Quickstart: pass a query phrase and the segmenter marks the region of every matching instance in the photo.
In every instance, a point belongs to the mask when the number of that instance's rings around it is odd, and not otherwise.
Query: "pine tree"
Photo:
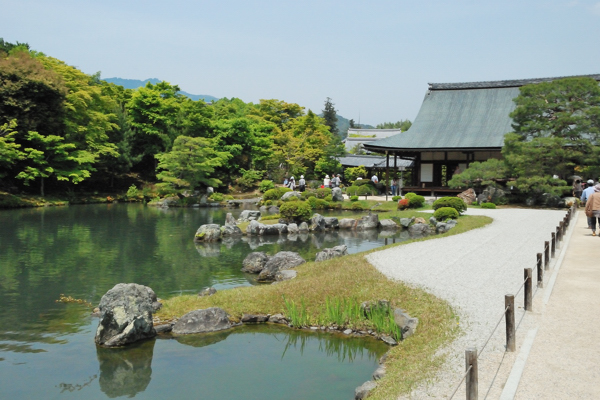
[[[324,105],[324,109],[322,111],[323,117],[325,120],[325,124],[330,127],[330,132],[334,135],[338,135],[339,133],[337,126],[337,120],[338,122],[336,111],[334,105],[331,101],[331,98],[327,97]]]

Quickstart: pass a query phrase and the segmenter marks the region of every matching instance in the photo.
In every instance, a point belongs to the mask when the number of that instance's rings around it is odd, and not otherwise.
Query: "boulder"
[[[241,270],[244,272],[255,273],[260,273],[264,268],[266,264],[269,259],[269,257],[266,253],[262,252],[253,252],[248,254],[245,258],[242,263],[243,267]]]
[[[317,213],[315,213],[311,219],[310,231],[324,231],[325,229],[325,218],[321,215]]]
[[[280,233],[280,229],[279,225],[283,225],[281,224],[273,224],[271,225],[261,224],[259,232],[259,235],[263,236],[264,235],[279,235]]]
[[[427,224],[426,220],[424,218],[420,217],[416,218],[414,220],[415,225],[416,224]]]
[[[278,282],[293,279],[297,277],[297,271],[293,270],[281,270],[276,273],[275,277],[275,281]]]
[[[207,195],[213,194],[214,192],[214,188],[209,186],[210,187],[207,187],[206,191]]]
[[[387,344],[391,346],[395,346],[398,344],[397,341],[390,336],[386,335],[382,335],[381,338],[382,341]]]
[[[432,217],[429,218],[429,223],[434,226],[437,226],[435,225],[439,222],[435,219],[436,218],[432,216]]]
[[[548,207],[557,208],[561,206],[561,199],[559,196],[547,193],[543,193],[541,197],[540,203],[544,206]]]
[[[178,206],[180,200],[179,197],[175,196],[171,197],[167,197],[162,200],[162,205],[165,207],[169,207]]]
[[[343,256],[348,254],[346,245],[339,245],[341,246],[336,246],[332,248],[325,249],[322,251],[317,253],[315,261],[317,262]]]
[[[473,204],[474,201],[476,201],[476,194],[474,190],[475,189],[470,188],[465,191],[457,195],[457,197],[461,198],[465,203],[465,204],[469,205]]]
[[[188,313],[183,316],[174,324],[172,332],[176,334],[188,334],[218,331],[231,328],[232,324],[229,319],[227,314],[223,309],[216,307],[211,308],[195,310]]]
[[[251,223],[246,227],[246,234],[251,236],[255,235],[259,235],[261,230],[262,224],[255,220],[253,220],[249,222]]]
[[[268,315],[260,315],[248,314],[244,313],[241,319],[242,324],[243,323],[263,323],[268,321],[269,317]]]
[[[236,225],[227,225],[226,223],[226,225],[220,228],[221,232],[221,237],[243,236],[243,233],[240,228]]]
[[[210,296],[216,293],[218,291],[213,287],[209,287],[211,288],[206,288],[200,292],[199,291],[198,296],[202,297],[205,296]]]
[[[381,366],[383,365],[379,366],[373,374],[372,376],[374,380],[378,380],[383,378],[384,377],[386,373],[386,369],[385,366]]]
[[[268,212],[272,214],[278,214],[280,211],[279,207],[275,206],[271,206],[268,208]]]
[[[377,384],[373,381],[367,381],[360,386],[355,389],[355,395],[354,399],[359,400],[366,399],[371,391],[376,388]]]
[[[119,283],[107,292],[101,299],[99,307],[100,319],[95,338],[95,342],[99,345],[110,347],[120,346],[156,336],[152,318],[153,312],[157,311],[161,305],[157,300],[155,293],[149,287],[132,283],[128,284]]]
[[[409,233],[412,235],[425,235],[429,233],[429,226],[428,224],[420,223],[415,223],[409,227]]]
[[[400,309],[394,309],[394,320],[395,322],[401,330],[402,334],[402,338],[405,339],[413,335],[415,332],[418,325],[418,318],[414,318],[407,314],[404,310]]]
[[[207,242],[216,241],[220,240],[221,236],[221,230],[219,224],[206,224],[200,226],[197,231],[194,238],[195,241],[202,241]]]
[[[290,234],[295,234],[299,233],[299,229],[297,224],[293,223],[290,223],[287,227],[287,232]]]
[[[477,198],[478,202],[482,203],[481,202],[480,198],[482,198],[484,202],[491,202],[497,204],[503,201],[499,199],[506,197],[506,193],[504,189],[491,186],[487,186]]]
[[[382,229],[392,230],[393,229],[394,230],[399,228],[398,224],[391,219],[385,219],[380,221],[380,225]]]
[[[257,220],[259,219],[261,215],[260,211],[252,210],[243,210],[239,217],[238,221],[243,222]]]
[[[307,223],[306,222],[302,222],[299,226],[299,232],[301,233],[305,233],[309,231],[309,227]]]
[[[260,214],[265,213],[268,211],[268,207],[263,205],[264,206],[259,207],[259,211],[262,213]]]
[[[338,187],[336,187],[332,189],[332,201],[338,202],[342,202],[344,200],[343,197],[342,190]]]
[[[339,228],[339,223],[338,218],[334,217],[326,217],[324,218],[325,224],[325,229],[330,230]]]
[[[414,217],[412,218],[402,218],[400,219],[400,223],[402,227],[407,228],[411,225],[414,219]]]
[[[268,322],[272,323],[283,324],[288,324],[289,322],[285,317],[283,314],[274,314],[269,317]]]
[[[357,221],[358,220],[348,218],[344,218],[339,221],[339,228],[342,229],[354,229],[356,225]]]
[[[275,280],[277,272],[281,270],[290,269],[302,264],[306,262],[297,252],[282,251],[276,254],[267,261],[264,269],[260,273],[258,277],[258,281],[271,281]]]
[[[236,220],[231,213],[227,213],[226,215],[225,222],[225,226],[232,225],[232,226],[236,226],[237,225],[237,221]]]
[[[445,233],[447,232],[455,226],[456,225],[441,222],[437,222],[435,226],[436,228],[436,232],[439,233]]]
[[[376,214],[371,214],[364,216],[359,220],[357,222],[356,226],[356,230],[362,230],[373,229],[377,228],[379,224],[378,215]]]
[[[301,197],[301,192],[291,191],[289,192],[284,193],[280,200],[285,201],[286,201],[292,197],[295,197],[299,199],[300,201]]]

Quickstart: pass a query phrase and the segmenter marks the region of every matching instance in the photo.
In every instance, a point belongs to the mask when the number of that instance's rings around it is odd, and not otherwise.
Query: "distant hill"
[[[337,126],[339,134],[342,138],[346,138],[348,129],[350,128],[350,125],[349,120],[338,114],[337,115]],[[355,124],[356,129],[357,128],[370,129],[374,129],[375,127],[365,124]],[[321,118],[323,115],[321,112],[319,115]]]
[[[145,86],[148,82],[156,84],[162,81],[154,77],[143,81],[142,80],[118,78],[107,78],[102,80],[107,82],[122,86],[128,89],[136,89]],[[216,97],[208,95],[196,95],[188,93],[184,91],[181,91],[178,93],[182,94],[195,101],[202,99],[206,102],[212,102],[218,100]]]

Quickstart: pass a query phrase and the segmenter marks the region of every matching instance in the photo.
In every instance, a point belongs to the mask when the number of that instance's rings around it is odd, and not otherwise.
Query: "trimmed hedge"
[[[351,196],[350,197],[350,201],[354,202],[359,200],[359,197],[355,195]]]
[[[280,208],[279,212],[280,216],[284,218],[289,221],[301,222],[310,220],[312,215],[312,211],[311,207],[307,202],[297,201],[291,201],[283,204]]]
[[[405,198],[409,200],[410,204],[409,205],[410,208],[419,208],[423,206],[425,201],[425,200],[424,196],[421,196],[411,192],[405,195]]]
[[[306,200],[311,197],[316,197],[316,195],[315,191],[311,190],[305,190],[305,191],[301,193],[301,196],[302,200]]]
[[[259,188],[260,192],[264,193],[267,191],[275,188],[273,181],[269,180],[264,180],[259,184]]]
[[[434,210],[444,207],[450,207],[455,209],[460,214],[467,210],[467,206],[465,202],[461,199],[456,197],[447,196],[449,197],[443,197],[435,201],[432,206]]]
[[[485,202],[487,203],[482,203],[480,206],[485,209],[496,209],[496,204],[489,202]]]
[[[373,195],[375,190],[372,186],[368,185],[358,186],[357,195],[360,196],[368,196]]]
[[[402,197],[402,196],[393,196],[392,199],[392,201],[398,201],[403,198]]]
[[[352,183],[353,186],[360,186],[369,185],[375,188],[375,184],[369,179],[360,179],[362,180],[357,180]]]
[[[351,186],[346,189],[346,194],[349,196],[356,196],[358,192],[358,186]]]
[[[460,216],[458,212],[455,208],[451,207],[442,207],[440,208],[439,208],[434,212],[433,217],[438,221],[445,221],[448,219],[456,219]]]
[[[332,189],[328,188],[320,188],[316,190],[316,197],[319,199],[323,199],[332,194]]]

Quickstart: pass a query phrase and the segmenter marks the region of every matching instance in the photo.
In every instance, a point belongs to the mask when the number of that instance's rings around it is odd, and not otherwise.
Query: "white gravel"
[[[504,294],[514,294],[523,283],[523,268],[533,268],[535,281],[536,254],[544,250],[544,241],[551,240],[551,234],[565,215],[565,210],[502,209],[492,210],[468,209],[467,215],[487,215],[495,220],[489,225],[463,234],[396,247],[373,253],[368,256],[368,261],[388,277],[419,287],[449,302],[459,315],[462,334],[452,345],[441,351],[448,354],[447,361],[438,375],[414,391],[408,398],[447,399],[460,380],[464,371],[464,352],[466,347],[475,347],[480,350],[493,330],[504,311]],[[504,382],[495,381],[496,376],[505,372],[497,372],[501,359],[505,359],[502,368],[510,368],[515,353],[505,353],[504,321],[502,322],[479,359],[480,398],[496,398]],[[523,307],[522,291],[515,299],[516,307]],[[464,385],[454,398],[459,399],[464,398]],[[517,340],[522,332],[527,329],[518,329]],[[522,313],[517,313],[518,324]],[[492,388],[488,394],[488,387]]]

